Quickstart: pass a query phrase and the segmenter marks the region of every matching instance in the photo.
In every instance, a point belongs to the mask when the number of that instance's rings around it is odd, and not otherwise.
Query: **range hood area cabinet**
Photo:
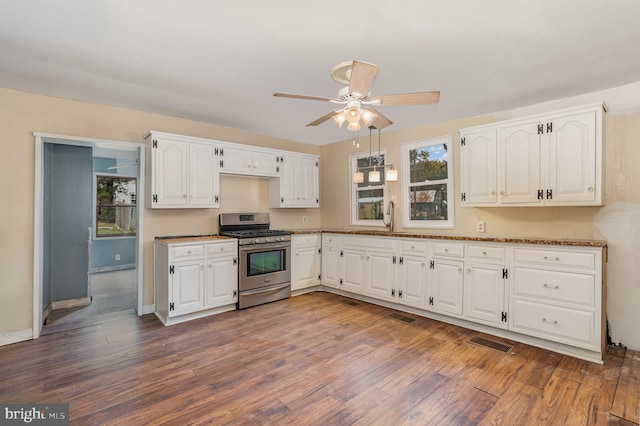
[[[271,208],[315,208],[319,207],[319,157],[314,155],[289,153],[284,155],[280,158],[279,169],[279,178],[270,180],[269,196]]]
[[[463,207],[578,206],[602,206],[603,180],[603,104],[599,103],[555,112],[464,129],[460,129],[460,179],[461,185],[460,202]]]
[[[147,180],[150,186],[148,193],[147,204],[148,208],[219,208],[219,188],[218,157],[219,147],[211,143],[192,140],[175,135],[155,133],[148,133],[147,138],[147,158],[151,158],[150,165],[147,169]]]
[[[229,174],[265,178],[269,178],[269,202],[271,208],[319,208],[319,156],[274,149],[253,147],[246,145],[154,131],[150,131],[145,138],[147,142],[147,158],[150,158],[150,165],[147,169],[148,194],[147,199],[147,208],[219,208],[221,200],[219,194],[219,174]]]

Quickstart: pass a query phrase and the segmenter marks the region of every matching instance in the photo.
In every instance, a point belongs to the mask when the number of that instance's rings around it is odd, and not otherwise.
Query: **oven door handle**
[[[263,287],[257,289],[246,291],[241,292],[241,295],[250,295],[264,293],[275,292],[288,287],[291,285],[290,282],[286,282],[288,283],[273,285],[275,286]]]
[[[286,241],[288,242],[283,242],[265,243],[253,245],[239,246],[239,251],[244,253],[253,252],[258,252],[271,250],[276,249],[287,249],[291,247],[291,241]]]

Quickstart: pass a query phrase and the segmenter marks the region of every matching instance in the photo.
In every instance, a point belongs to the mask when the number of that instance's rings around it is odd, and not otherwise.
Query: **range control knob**
[[[265,240],[266,243],[272,242],[272,240],[268,237],[266,237]]]

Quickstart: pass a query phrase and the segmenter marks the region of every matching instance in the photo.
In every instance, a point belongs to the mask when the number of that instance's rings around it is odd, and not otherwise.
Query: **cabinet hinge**
[[[317,167],[319,167],[319,163],[317,160],[315,163],[316,168]]]
[[[508,271],[505,267],[505,269],[503,269],[502,274],[503,279],[508,279]]]
[[[238,261],[237,257],[234,257],[233,260],[233,265],[237,265],[237,261]]]
[[[544,199],[544,190],[540,189],[539,191],[538,189],[538,194],[537,198],[540,200]]]
[[[219,197],[217,194],[214,199],[215,204],[216,203],[219,203]]]
[[[237,295],[237,290],[233,290],[233,297],[236,297]]]
[[[399,290],[398,293],[398,297],[401,298],[402,298],[402,290]]]
[[[152,147],[155,148],[157,148],[157,140],[155,139],[153,139],[152,143]]]
[[[214,153],[216,156],[219,155],[219,148],[216,147],[214,150]]]
[[[283,163],[284,161],[284,157],[281,156],[280,158],[280,162]]]
[[[280,169],[279,166],[276,166],[276,173],[279,173]]]
[[[463,137],[461,139],[461,146],[465,146],[466,142],[465,139],[467,138]]]
[[[549,123],[547,123],[547,133],[551,133],[553,130],[553,123],[551,122]]]
[[[316,204],[320,203],[319,202],[319,198],[316,198]]]
[[[396,262],[397,260],[396,256],[393,256],[392,259],[393,264],[394,264],[398,263]]]
[[[278,156],[276,156],[276,163],[279,163],[280,161],[280,157]]]
[[[321,248],[318,248],[318,254],[321,254]]]
[[[433,305],[434,304],[433,297],[429,297],[429,305]]]
[[[552,193],[552,189],[548,189],[547,191],[546,198],[548,199],[552,199],[553,197]]]
[[[284,203],[284,199],[285,198],[281,197],[281,203]]]
[[[466,195],[465,193],[461,193],[461,201],[466,201]]]
[[[172,311],[176,310],[175,309],[174,302],[171,302],[169,306],[169,310]]]
[[[220,160],[219,165],[220,168],[223,168],[224,167],[223,163],[224,165],[224,161],[222,160]]]
[[[321,281],[321,274],[318,274],[318,280]]]
[[[501,321],[503,322],[507,322],[507,312],[504,312],[503,310],[501,317]]]
[[[155,204],[156,203],[158,202],[158,198],[157,194],[153,194],[152,200]]]
[[[395,289],[392,289],[391,292],[391,296],[394,297],[395,297]]]
[[[341,249],[340,253],[340,257],[344,257],[343,251]]]
[[[343,281],[342,277],[339,281],[339,282],[342,286],[343,283]]]
[[[434,269],[435,267],[433,259],[431,262],[430,260],[430,269]]]
[[[399,264],[402,265],[403,265],[404,260],[402,255],[401,257],[400,255],[399,260]]]
[[[544,132],[544,125],[542,124],[538,124],[537,129],[538,129],[537,133],[539,134],[543,134]]]
[[[169,269],[169,274],[174,274],[175,271],[174,266],[175,265],[171,265]]]
[[[224,150],[225,149],[221,148],[220,149],[219,153],[220,151],[220,156],[223,156],[224,154]]]

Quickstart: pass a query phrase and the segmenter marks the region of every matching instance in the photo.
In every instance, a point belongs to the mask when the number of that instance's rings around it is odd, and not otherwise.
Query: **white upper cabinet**
[[[219,183],[216,158],[216,147],[212,144],[205,144],[158,134],[149,134],[149,150],[151,163],[148,169],[150,188],[148,202],[149,208],[212,208],[219,207]]]
[[[222,148],[220,159],[220,172],[223,173],[260,176],[273,177],[278,175],[278,164],[280,157],[280,153],[273,150],[265,150],[257,148],[245,147],[234,145],[225,144]]]
[[[461,140],[461,195],[461,206],[585,206],[601,205],[603,188],[602,175],[602,120],[603,104],[579,107],[531,117],[460,130]]]
[[[275,208],[312,208],[319,207],[319,156],[289,153],[280,157],[278,169],[278,173],[279,179],[270,179],[270,207]]]

